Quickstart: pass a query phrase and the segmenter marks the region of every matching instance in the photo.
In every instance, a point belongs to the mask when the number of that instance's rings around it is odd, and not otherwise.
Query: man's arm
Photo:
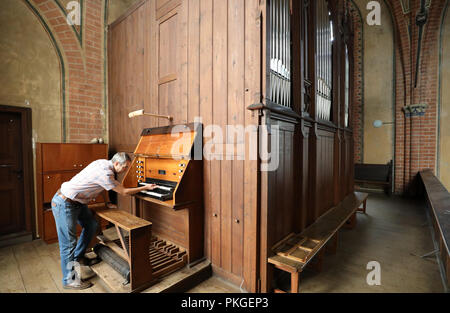
[[[111,189],[121,195],[125,196],[128,195],[133,195],[138,193],[142,191],[148,191],[156,189],[159,186],[151,184],[142,187],[132,188],[126,188],[121,184],[116,187],[117,188]]]

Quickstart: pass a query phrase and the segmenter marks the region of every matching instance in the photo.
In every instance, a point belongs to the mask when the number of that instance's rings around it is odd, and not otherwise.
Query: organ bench
[[[95,252],[100,258],[104,260],[109,256],[105,255],[111,250],[117,254],[114,264],[115,269],[122,274],[127,282],[130,282],[132,291],[147,287],[153,278],[151,264],[147,254],[150,243],[152,223],[136,217],[124,211],[117,209],[107,209],[109,210],[98,211],[97,215],[103,219],[113,224],[116,230],[120,241],[119,245],[103,236],[98,236],[102,244],[95,246]],[[95,267],[92,269],[95,271]]]

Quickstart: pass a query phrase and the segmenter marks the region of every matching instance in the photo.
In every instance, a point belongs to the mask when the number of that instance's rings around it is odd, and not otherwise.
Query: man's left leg
[[[77,244],[74,255],[75,255],[75,260],[83,260],[87,248],[94,237],[97,231],[98,223],[90,210],[86,204],[81,207],[81,211],[78,217],[78,222],[83,229]]]

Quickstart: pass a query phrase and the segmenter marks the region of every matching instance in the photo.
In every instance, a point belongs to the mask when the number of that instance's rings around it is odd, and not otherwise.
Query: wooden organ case
[[[188,264],[190,264],[201,259],[203,255],[204,238],[203,231],[203,178],[202,151],[202,124],[187,124],[149,129],[145,129],[142,133],[140,141],[135,151],[135,157],[123,182],[124,188],[132,188],[148,184],[155,184],[159,187],[153,191],[136,194],[136,215],[152,223],[152,235],[159,240],[165,240],[178,246],[186,251]]]

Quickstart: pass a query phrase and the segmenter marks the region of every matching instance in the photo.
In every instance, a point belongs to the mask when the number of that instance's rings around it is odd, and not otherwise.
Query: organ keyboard
[[[147,179],[148,183],[139,183],[139,186],[146,186],[144,185],[154,184],[158,185],[158,188],[151,191],[146,191],[140,192],[143,194],[162,201],[165,201],[173,199],[173,193],[175,189],[176,186],[172,185],[172,187],[168,187],[164,186],[164,185],[169,183],[166,182],[159,182],[155,180]]]

